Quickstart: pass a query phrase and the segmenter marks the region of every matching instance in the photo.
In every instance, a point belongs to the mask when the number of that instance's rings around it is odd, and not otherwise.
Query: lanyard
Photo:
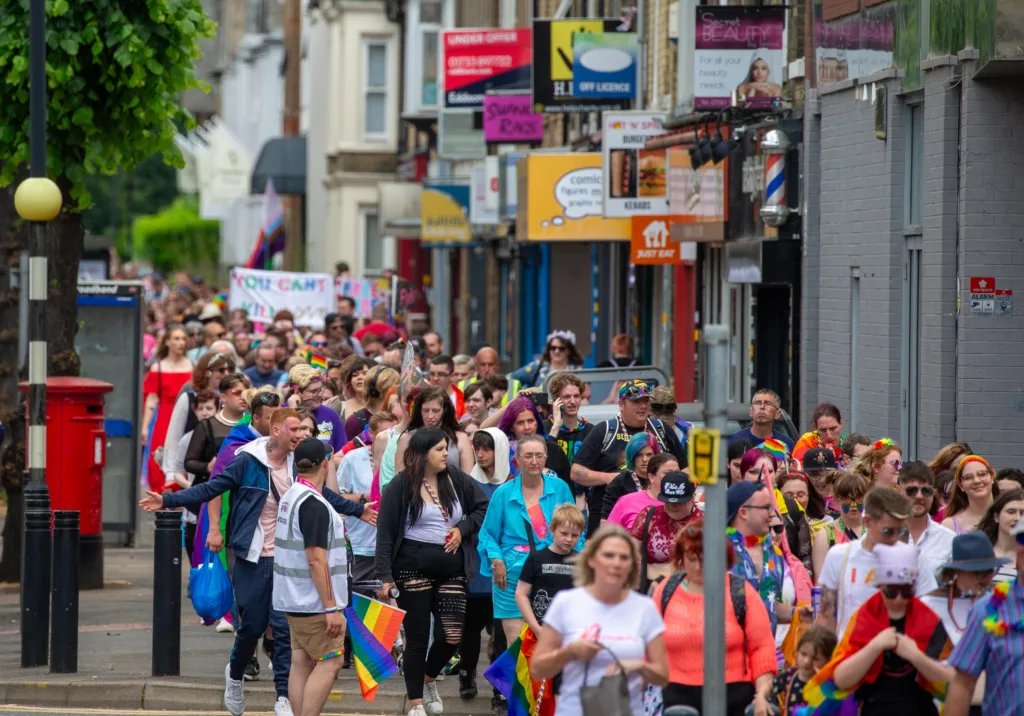
[[[431,499],[440,512],[444,521],[447,523],[450,518],[448,511],[439,499],[435,490],[430,485],[424,478],[423,485]]]

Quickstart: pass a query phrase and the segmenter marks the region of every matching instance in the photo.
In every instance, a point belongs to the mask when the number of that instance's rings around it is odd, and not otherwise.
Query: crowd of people
[[[147,347],[145,509],[184,508],[190,558],[227,551],[237,605],[215,627],[235,636],[225,674],[225,706],[234,716],[245,712],[243,681],[259,678],[259,643],[273,668],[277,714],[319,714],[340,670],[352,664],[342,612],[354,590],[404,610],[402,668],[410,716],[436,716],[445,710],[436,682],[445,671],[457,671],[461,698],[477,697],[477,668],[486,633],[491,661],[526,634],[537,640],[528,671],[538,698],[553,700],[555,715],[659,714],[669,707],[702,708],[705,597],[726,599],[726,714],[805,716],[849,701],[861,714],[936,713],[945,699],[945,714],[1024,714],[1024,521],[1024,473],[996,469],[962,442],[945,447],[929,463],[904,461],[894,440],[844,433],[840,409],[826,403],[815,408],[809,433],[791,437],[779,426],[780,398],[769,389],[756,392],[750,406],[751,424],[728,440],[727,534],[705,533],[702,492],[689,478],[685,448],[690,425],[678,420],[672,390],[631,379],[616,386],[617,416],[593,425],[579,414],[590,399],[589,386],[573,371],[583,363],[570,331],[552,332],[541,358],[505,376],[496,351],[485,347],[472,356],[448,356],[441,335],[408,336],[383,313],[361,327],[344,298],[322,326],[301,328],[283,311],[267,326],[255,328],[243,312],[225,310],[195,286],[153,291]],[[703,546],[711,538],[725,541],[728,573],[724,584],[704,584]],[[505,714],[509,694],[494,689],[490,712]],[[618,339],[617,366],[632,366],[631,346]]]

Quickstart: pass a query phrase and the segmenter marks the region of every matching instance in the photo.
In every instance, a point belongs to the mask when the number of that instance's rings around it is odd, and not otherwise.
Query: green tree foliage
[[[178,270],[188,270],[195,273],[218,263],[219,243],[219,221],[200,218],[197,199],[181,196],[167,208],[154,215],[137,217],[134,223],[134,257],[147,259],[157,268],[166,273]]]
[[[101,235],[113,235],[115,226],[119,233],[128,233],[125,229],[130,226],[136,216],[153,214],[170,205],[178,195],[176,172],[174,168],[164,162],[160,154],[155,154],[142,161],[133,171],[123,172],[116,176],[94,175],[87,177],[86,186],[93,199],[93,204],[83,215],[86,234]]]

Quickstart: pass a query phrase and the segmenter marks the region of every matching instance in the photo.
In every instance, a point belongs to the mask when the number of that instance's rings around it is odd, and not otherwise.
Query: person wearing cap
[[[875,544],[873,550],[876,561],[874,594],[851,615],[848,632],[840,641],[831,661],[820,670],[804,688],[804,697],[811,708],[821,713],[832,713],[826,702],[842,701],[850,695],[857,705],[859,716],[888,716],[892,714],[938,715],[935,699],[941,699],[947,682],[953,677],[953,669],[944,663],[953,647],[940,617],[914,595],[918,574],[917,548],[897,541],[893,544]]]
[[[748,440],[757,446],[772,437],[786,444],[787,452],[792,453],[795,443],[793,439],[783,431],[776,427],[775,423],[781,413],[781,401],[777,393],[768,389],[758,389],[752,397],[749,412],[751,420],[751,425],[734,433],[729,439],[730,442],[738,440]]]
[[[727,535],[736,555],[736,562],[732,571],[746,579],[759,594],[768,612],[773,636],[779,622],[790,623],[793,617],[794,606],[783,603],[782,592],[785,569],[785,557],[782,552],[773,542],[769,527],[775,512],[775,501],[772,492],[766,487],[757,483],[744,481],[731,486],[727,493]]]
[[[834,454],[829,450],[821,448],[813,448],[805,452],[801,466],[809,481],[824,501],[825,508],[832,517],[839,517],[840,510],[833,497],[833,480],[837,470],[837,465]]]
[[[911,502],[910,514],[907,520],[907,525],[910,535],[910,543],[918,548],[920,555],[921,578],[918,587],[918,596],[930,593],[940,585],[936,580],[936,571],[949,560],[955,533],[933,520],[930,516],[935,497],[934,476],[930,468],[924,462],[914,461],[901,466],[898,476],[898,488]]]
[[[990,594],[979,601],[970,612],[965,629],[948,662],[956,671],[949,688],[944,711],[944,716],[964,716],[973,711],[971,704],[979,678],[984,671],[984,696],[981,710],[985,714],[1004,716],[1021,716],[1024,712],[1024,520],[1020,520],[1012,531],[1017,543],[1015,559],[1018,575],[1016,581],[999,583]]]
[[[651,387],[649,383],[639,380],[629,380],[622,385],[618,394],[619,415],[609,420],[596,424],[577,452],[571,468],[571,477],[574,482],[591,489],[589,504],[602,506],[605,487],[621,472],[626,445],[635,434],[646,431],[654,437],[662,451],[674,455],[680,467],[686,467],[686,451],[672,428],[660,420],[650,417]],[[600,509],[590,511],[588,522],[589,533],[595,532],[600,523]]]
[[[697,490],[686,473],[677,470],[669,472],[662,477],[657,499],[661,504],[644,508],[637,516],[630,530],[630,535],[640,543],[641,553],[641,578],[640,591],[646,594],[651,583],[672,573],[673,548],[677,534],[687,525],[703,518],[703,511],[693,502]]]
[[[324,442],[309,436],[296,447],[294,455],[297,476],[291,487],[282,495],[279,506],[273,568],[273,607],[286,615],[291,637],[292,655],[289,682],[289,697],[294,711],[302,716],[319,714],[329,695],[342,664],[345,630],[343,611],[348,603],[347,563],[344,524],[322,493],[329,466],[328,450]]]

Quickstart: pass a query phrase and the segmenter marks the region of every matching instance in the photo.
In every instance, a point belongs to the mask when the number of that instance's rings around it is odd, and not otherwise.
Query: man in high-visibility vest
[[[458,383],[458,388],[464,392],[466,387],[475,382],[497,374],[500,362],[497,352],[493,348],[484,347],[477,352],[474,358],[474,363],[476,367],[476,374],[469,378]],[[506,406],[508,402],[516,397],[521,387],[520,381],[508,378],[508,388],[497,407]]]

